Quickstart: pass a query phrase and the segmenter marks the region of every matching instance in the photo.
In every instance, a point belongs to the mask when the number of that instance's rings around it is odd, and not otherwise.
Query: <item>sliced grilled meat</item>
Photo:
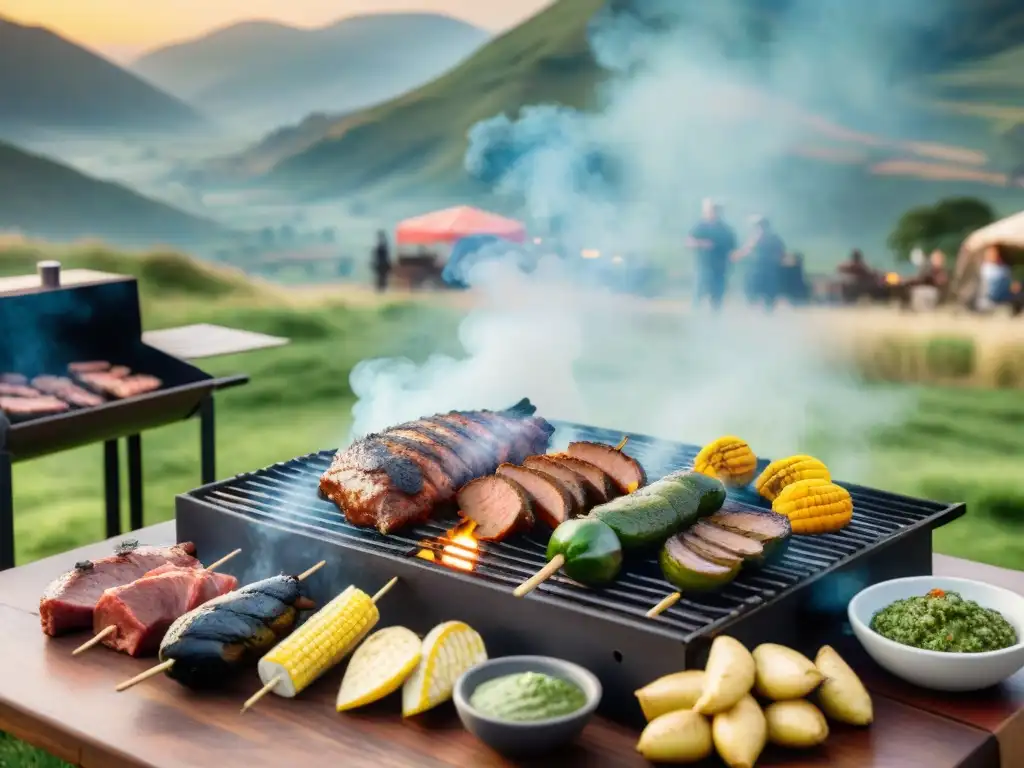
[[[35,389],[26,385],[16,384],[11,384],[0,381],[0,396],[7,397],[19,397],[28,398],[41,396],[42,393]]]
[[[568,455],[587,461],[600,468],[612,478],[622,493],[629,493],[646,484],[646,475],[644,469],[638,462],[623,451],[616,450],[614,446],[600,443],[580,441],[570,443],[567,450]]]
[[[549,458],[571,470],[584,479],[585,489],[592,505],[597,505],[605,503],[620,495],[618,488],[614,481],[606,472],[595,465],[581,459],[562,453],[557,454],[549,454]]]
[[[577,508],[584,512],[590,509],[590,505],[585,488],[585,480],[575,472],[544,455],[535,455],[526,458],[523,462],[523,466],[543,473],[553,478],[567,490],[573,498]]]
[[[513,480],[502,476],[493,475],[473,480],[462,488],[457,495],[460,515],[477,523],[473,534],[483,541],[501,541],[516,530],[528,530],[533,524],[533,514],[529,500],[522,487]]]
[[[535,517],[554,529],[562,522],[582,513],[569,492],[555,478],[533,469],[507,463],[498,467],[497,474],[516,481],[525,491],[530,501]]]

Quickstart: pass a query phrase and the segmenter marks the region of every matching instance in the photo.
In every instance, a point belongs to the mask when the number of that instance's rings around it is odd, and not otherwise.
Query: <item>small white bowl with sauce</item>
[[[855,635],[873,660],[894,675],[921,687],[941,691],[974,691],[997,685],[1024,667],[1024,596],[1000,587],[969,579],[935,576],[920,576],[885,581],[862,590],[851,601],[848,608],[848,616]],[[925,595],[935,589],[958,593],[966,600],[972,600],[982,607],[997,611],[1016,630],[1018,643],[1010,647],[993,651],[970,653],[926,650],[898,643],[879,634],[870,627],[873,616],[896,601]]]

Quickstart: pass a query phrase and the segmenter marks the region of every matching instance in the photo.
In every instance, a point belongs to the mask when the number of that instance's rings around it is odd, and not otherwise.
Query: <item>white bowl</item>
[[[920,576],[885,581],[862,590],[849,602],[848,615],[854,633],[868,654],[881,666],[896,676],[921,687],[943,691],[973,691],[996,685],[1010,677],[1024,666],[1024,601],[1024,597],[1008,590],[977,581],[959,578],[934,576]],[[919,649],[889,640],[870,628],[873,615],[897,600],[926,595],[932,588],[958,592],[963,598],[976,601],[979,605],[999,612],[1016,630],[1019,642],[1011,647],[995,651],[975,653],[953,653]]]

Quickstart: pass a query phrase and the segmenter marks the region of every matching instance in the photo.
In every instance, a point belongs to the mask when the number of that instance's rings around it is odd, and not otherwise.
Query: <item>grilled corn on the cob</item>
[[[405,627],[391,626],[380,630],[371,635],[357,648],[348,664],[337,698],[336,708],[339,712],[363,706],[379,700],[397,690],[415,669],[421,658],[422,641],[415,633]]]
[[[434,627],[423,640],[420,663],[403,685],[402,698],[403,716],[408,717],[424,712],[446,701],[451,697],[456,680],[468,669],[487,660],[487,652],[482,638],[476,631],[463,622],[449,621]]]
[[[731,435],[721,437],[704,446],[694,459],[694,470],[700,473],[715,477],[728,486],[737,487],[745,486],[753,480],[757,469],[757,457],[746,442],[739,438]]]
[[[809,479],[820,479],[831,482],[831,475],[826,465],[816,458],[806,455],[796,455],[771,462],[755,481],[754,486],[756,491],[767,500],[773,501],[784,488],[794,482]]]
[[[794,533],[803,535],[829,533],[845,527],[852,520],[853,508],[852,498],[846,489],[822,479],[808,479],[793,483],[785,487],[773,502],[772,507],[775,512],[782,514],[789,518]]]
[[[276,679],[277,683],[272,689],[275,694],[285,697],[294,697],[320,676],[347,656],[379,621],[380,614],[371,597],[354,586],[350,586],[307,620],[303,625],[265,654],[258,664],[258,672],[261,680],[266,686]]]

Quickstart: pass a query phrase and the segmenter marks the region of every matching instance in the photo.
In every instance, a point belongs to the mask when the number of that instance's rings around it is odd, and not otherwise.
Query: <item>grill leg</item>
[[[144,522],[142,459],[141,436],[137,434],[127,437],[127,456],[130,530],[134,531],[143,528]]]
[[[207,396],[200,405],[200,431],[201,453],[201,481],[203,485],[213,483],[216,477],[215,409],[213,396]]]
[[[13,498],[12,467],[11,454],[0,450],[0,570],[5,570],[15,566]]]
[[[104,441],[104,474],[106,513],[106,537],[111,538],[121,534],[120,508],[119,440]]]

